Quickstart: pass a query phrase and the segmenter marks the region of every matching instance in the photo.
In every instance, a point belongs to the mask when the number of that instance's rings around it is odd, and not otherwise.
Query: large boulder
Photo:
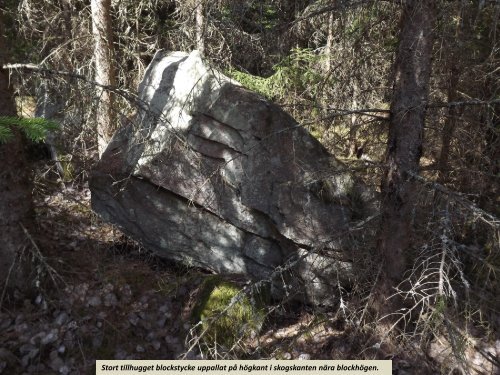
[[[334,290],[338,290],[338,281],[345,284],[352,275],[351,264],[346,257],[347,244],[344,239],[350,223],[364,215],[365,191],[335,158],[290,116],[276,105],[225,76],[208,65],[196,51],[189,53],[159,51],[151,62],[139,87],[140,111],[133,122],[116,133],[91,177],[92,207],[103,219],[119,226],[128,235],[163,257],[223,274],[238,274],[253,280],[270,280],[275,297],[292,294],[304,301],[320,304],[334,304]]]

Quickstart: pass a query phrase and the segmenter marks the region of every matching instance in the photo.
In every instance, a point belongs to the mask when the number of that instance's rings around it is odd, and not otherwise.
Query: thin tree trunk
[[[53,98],[50,96],[46,80],[40,84],[35,113],[35,117],[43,118],[51,121],[64,106],[61,102],[61,97]],[[64,169],[59,159],[55,143],[55,137],[52,131],[48,133],[44,141],[50,150],[51,158],[55,165],[57,172],[62,179],[64,179]]]
[[[325,71],[328,72],[331,70],[332,66],[332,54],[334,42],[334,14],[332,11],[329,15],[328,24],[328,30],[326,46],[325,52],[326,58],[325,67]]]
[[[203,56],[205,53],[205,7],[204,0],[198,0],[196,7],[196,11],[195,15],[196,21],[196,43],[197,49]]]
[[[441,139],[441,150],[438,162],[438,182],[445,183],[449,180],[449,157],[453,135],[457,124],[458,110],[457,106],[450,106],[446,117]],[[460,72],[458,51],[453,49],[447,64],[449,68],[449,75],[447,91],[447,98],[448,102],[453,102],[458,101],[458,88]],[[464,24],[462,12],[464,7],[460,7],[456,16],[458,20],[453,40],[461,40],[463,31]]]
[[[26,263],[21,264],[18,257],[28,243],[23,227],[29,230],[33,229],[32,179],[25,152],[23,138],[18,129],[12,128],[14,137],[6,142],[0,144],[0,295],[8,281],[8,286],[25,289],[27,285],[25,277]],[[7,72],[2,69],[3,64],[7,61],[6,51],[8,51],[4,38],[2,14],[0,10],[0,116],[16,116],[16,108]]]
[[[108,86],[116,86],[116,82],[115,71],[113,63],[112,29],[111,24],[111,0],[91,0],[92,22],[92,26],[95,46],[94,50],[95,64],[95,81],[100,84]],[[116,114],[114,111],[114,94],[108,90],[97,87],[96,92],[99,102],[96,115],[99,157],[101,156],[110,140],[116,128]]]
[[[435,22],[435,0],[405,0],[403,6],[399,44],[395,65],[395,88],[391,108],[390,128],[386,153],[387,170],[381,185],[382,197],[382,220],[378,246],[379,254],[383,262],[382,274],[378,292],[386,296],[391,293],[390,289],[402,280],[407,265],[412,235],[412,213],[415,202],[415,185],[410,175],[419,173],[419,161],[421,157],[426,105],[430,75],[433,38],[433,29]]]
[[[352,113],[350,121],[349,136],[349,157],[355,157],[358,152],[358,148],[362,146],[357,144],[357,125],[358,117],[356,113]],[[359,86],[356,77],[353,77],[353,87],[352,94],[351,109],[355,110],[358,109],[358,104],[357,99],[359,95]]]
[[[451,142],[457,122],[457,107],[452,106],[448,108],[448,112],[443,129],[442,136],[442,142],[440,155],[438,163],[438,182],[445,183],[449,177],[449,157],[451,145]],[[455,102],[458,98],[457,89],[459,78],[458,69],[453,66],[450,70],[450,74],[448,86],[448,102]]]
[[[73,37],[72,24],[71,17],[72,7],[70,1],[71,0],[61,0],[61,1],[63,12],[64,25],[65,31],[67,35],[66,36],[68,41],[72,41]]]

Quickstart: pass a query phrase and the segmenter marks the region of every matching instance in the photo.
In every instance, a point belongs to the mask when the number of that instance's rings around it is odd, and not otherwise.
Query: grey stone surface
[[[91,177],[92,206],[105,220],[120,226],[124,232],[161,256],[219,273],[239,274],[255,280],[269,278],[276,267],[295,260],[287,277],[276,277],[273,288],[276,296],[286,294],[282,282],[291,286],[301,299],[317,304],[333,304],[338,277],[345,283],[351,276],[351,267],[341,250],[346,246],[341,235],[353,220],[352,198],[362,196],[361,189],[338,161],[328,154],[322,145],[280,108],[209,67],[196,51],[189,54],[179,52],[167,53],[160,51],[154,57],[139,88],[139,96],[142,106],[134,122],[116,133]],[[312,248],[321,249],[321,255],[306,256]]]

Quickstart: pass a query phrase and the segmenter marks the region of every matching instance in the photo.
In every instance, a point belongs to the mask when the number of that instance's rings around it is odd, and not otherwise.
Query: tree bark
[[[51,98],[46,80],[39,85],[37,98],[37,102],[34,115],[38,117],[50,120],[54,119],[54,118],[60,110],[64,108],[64,104],[62,102],[62,97]],[[64,169],[59,159],[56,147],[54,142],[55,138],[53,132],[48,132],[45,139],[45,143],[49,148],[51,156],[51,160],[53,161],[61,179],[64,179]]]
[[[325,53],[326,57],[325,66],[325,71],[328,72],[331,70],[332,66],[332,54],[334,43],[334,13],[330,12],[328,20],[328,29],[326,46]]]
[[[94,41],[95,75],[95,81],[101,85],[110,86],[116,86],[116,77],[113,62],[112,28],[111,22],[111,0],[91,0],[92,26]],[[110,140],[116,128],[116,114],[114,111],[114,93],[96,86],[96,93],[99,100],[96,113],[97,135],[99,156],[101,156]]]
[[[383,263],[379,289],[380,293],[386,296],[391,293],[390,289],[401,281],[407,266],[412,234],[412,213],[415,202],[415,184],[410,174],[418,174],[420,156],[421,158],[426,105],[431,68],[433,29],[435,22],[435,0],[404,0],[403,5],[398,49],[395,64],[395,85],[391,108],[390,126],[386,154],[386,163],[387,169],[381,185],[382,197],[382,219],[378,245],[378,251]]]
[[[196,43],[197,49],[203,56],[205,53],[205,7],[204,0],[198,0],[196,7],[196,11],[195,15],[196,21]]]
[[[26,275],[27,263],[20,263],[20,253],[26,248],[27,240],[23,227],[31,231],[33,227],[32,179],[24,147],[24,141],[20,132],[12,127],[14,137],[6,142],[0,144],[0,295],[6,287],[14,287],[22,289],[27,287]],[[0,10],[0,116],[16,116],[16,108],[11,88],[9,84],[9,77],[7,72],[1,68],[7,60],[7,47],[4,35],[2,15]]]
[[[439,172],[438,173],[438,183],[446,183],[449,177],[449,156],[451,147],[451,143],[457,122],[458,111],[456,106],[452,106],[448,108],[448,112],[443,129],[441,140],[441,150],[438,165]],[[447,99],[450,103],[458,100],[457,88],[459,79],[459,74],[458,70],[454,65],[450,69],[450,74],[449,78]]]
[[[350,120],[349,137],[349,157],[355,157],[358,152],[358,148],[363,146],[357,144],[357,127],[358,117],[357,113],[353,113]],[[352,93],[351,108],[354,110],[358,109],[358,101],[357,101],[359,94],[359,87],[357,77],[353,75],[352,79],[353,85]]]

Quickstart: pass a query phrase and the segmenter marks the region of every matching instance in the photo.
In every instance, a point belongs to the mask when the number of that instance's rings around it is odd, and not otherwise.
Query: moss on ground
[[[248,338],[257,333],[261,328],[264,322],[265,316],[266,293],[254,293],[250,296],[241,293],[241,288],[234,283],[224,280],[220,277],[216,276],[211,276],[206,278],[202,284],[198,300],[193,311],[193,318],[197,321],[202,321],[202,331],[206,331],[203,337],[206,344],[212,344],[216,343],[230,349],[238,340]]]

